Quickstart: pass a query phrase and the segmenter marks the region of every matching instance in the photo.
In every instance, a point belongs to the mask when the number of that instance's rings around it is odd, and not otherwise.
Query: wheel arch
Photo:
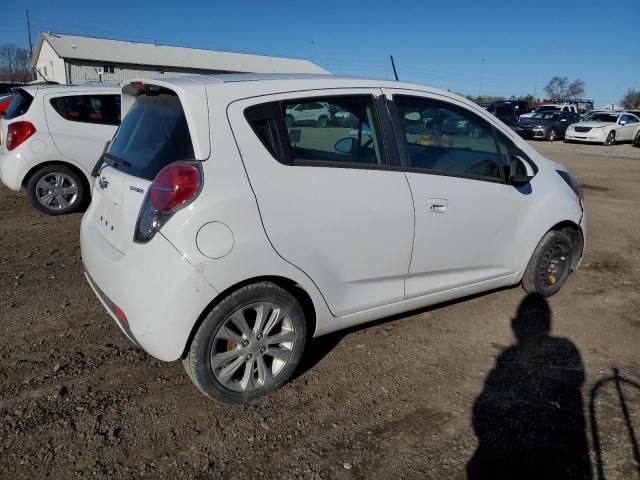
[[[231,286],[217,295],[207,306],[200,315],[192,327],[184,347],[181,357],[184,359],[188,353],[195,334],[206,317],[217,304],[234,292],[246,286],[262,282],[271,282],[290,293],[300,304],[304,314],[307,325],[308,337],[312,337],[316,329],[317,324],[316,311],[312,298],[304,288],[297,282],[286,277],[274,275],[264,275],[250,278],[237,283]]]
[[[574,270],[576,269],[583,252],[584,246],[584,235],[580,226],[572,221],[566,220],[556,224],[545,232],[545,236],[549,231],[560,231],[569,237],[571,243],[572,249],[571,269]]]

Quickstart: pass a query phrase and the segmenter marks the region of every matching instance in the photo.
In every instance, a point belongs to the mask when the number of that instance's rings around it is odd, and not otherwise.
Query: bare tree
[[[0,77],[11,82],[27,82],[33,79],[32,72],[31,61],[28,50],[17,47],[13,44],[4,44],[0,46]]]
[[[621,100],[622,105],[626,109],[640,109],[640,90],[630,89]]]
[[[577,79],[570,83],[567,77],[554,76],[545,87],[544,89],[547,95],[551,98],[563,100],[571,100],[582,96],[584,93],[585,82],[581,79]]]
[[[7,70],[9,78],[8,78],[12,83],[14,80],[14,66],[17,46],[13,44],[3,44],[0,48],[0,62]]]

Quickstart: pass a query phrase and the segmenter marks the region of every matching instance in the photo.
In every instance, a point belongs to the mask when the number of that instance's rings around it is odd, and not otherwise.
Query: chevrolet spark
[[[122,87],[123,121],[95,168],[94,198],[81,223],[81,245],[87,280],[106,309],[131,341],[164,362],[181,359],[193,383],[206,395],[221,402],[241,403],[281,387],[295,370],[310,338],[403,312],[521,282],[526,291],[549,297],[558,291],[582,260],[586,230],[581,188],[565,167],[540,155],[501,122],[480,107],[452,93],[406,83],[317,75],[230,75],[130,82]],[[287,123],[287,111],[304,104],[326,104],[327,122]]]

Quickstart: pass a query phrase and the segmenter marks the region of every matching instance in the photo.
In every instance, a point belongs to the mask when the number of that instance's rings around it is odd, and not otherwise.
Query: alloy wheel
[[[41,205],[50,210],[64,210],[68,209],[74,205],[78,199],[79,189],[74,179],[70,176],[63,173],[49,173],[40,178],[36,184],[35,189],[36,197]]]
[[[211,368],[216,379],[222,386],[236,392],[248,392],[261,388],[268,388],[276,376],[281,372],[291,359],[296,336],[294,325],[287,312],[276,304],[261,302],[245,306],[237,310],[226,318],[214,338],[210,354]]]

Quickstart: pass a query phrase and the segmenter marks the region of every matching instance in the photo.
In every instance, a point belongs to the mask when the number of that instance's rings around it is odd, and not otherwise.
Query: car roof
[[[425,91],[463,99],[466,103],[470,101],[453,92],[413,83],[366,77],[323,74],[274,73],[268,74],[242,73],[240,74],[197,75],[169,78],[134,79],[123,82],[123,86],[137,82],[149,82],[153,84],[186,88],[198,84],[210,86],[221,85],[238,85],[244,83],[260,83],[264,85],[272,85],[275,90],[284,83],[293,81],[309,83],[309,88],[330,88],[338,86],[342,87],[387,88],[399,88]]]
[[[120,87],[117,85],[91,84],[87,85],[57,85],[37,84],[35,85],[29,85],[14,87],[13,91],[17,91],[20,90],[28,93],[34,97],[39,91],[43,93],[58,93],[77,92],[103,91],[107,90],[116,93],[120,93]]]

